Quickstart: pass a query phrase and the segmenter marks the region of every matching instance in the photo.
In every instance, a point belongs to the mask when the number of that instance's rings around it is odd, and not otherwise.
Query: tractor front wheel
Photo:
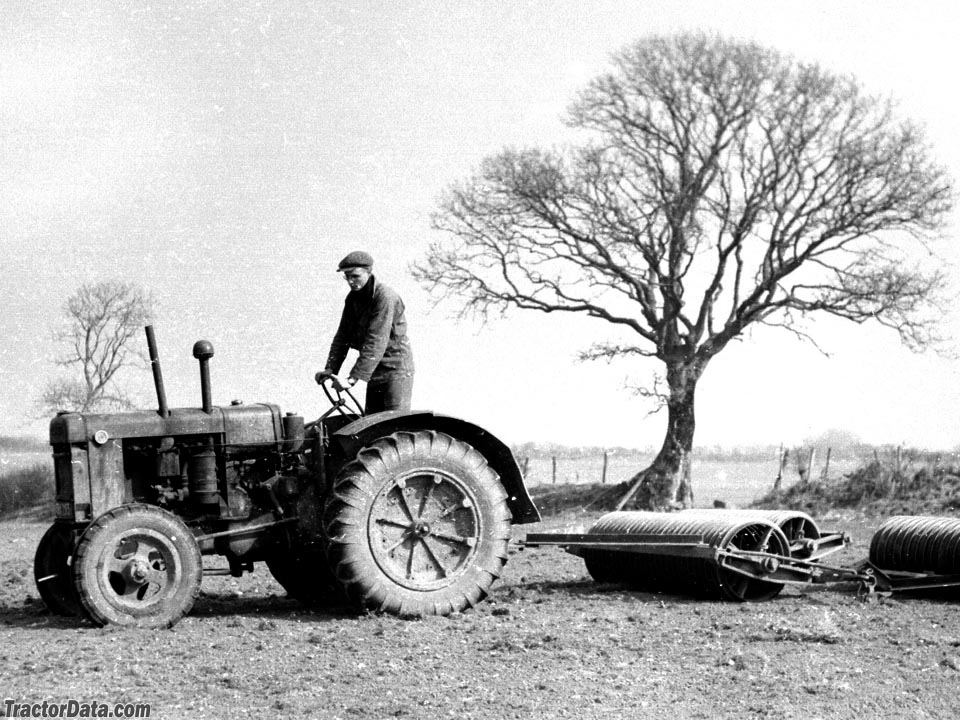
[[[86,529],[78,542],[72,566],[73,583],[82,607],[93,622],[99,625],[114,624],[151,628],[170,627],[191,609],[199,592],[202,575],[201,554],[193,535],[183,522],[173,514],[154,506],[128,503],[102,514]]]
[[[471,607],[484,598],[506,562],[511,523],[506,493],[484,457],[468,444],[436,431],[400,432],[378,439],[363,449],[339,474],[325,512],[330,564],[349,597],[366,608],[404,616],[445,615]]]
[[[54,523],[46,531],[38,545],[34,560],[34,578],[40,597],[51,612],[61,616],[75,616],[82,613],[72,583],[70,563],[74,548],[75,534],[72,528],[61,523]]]

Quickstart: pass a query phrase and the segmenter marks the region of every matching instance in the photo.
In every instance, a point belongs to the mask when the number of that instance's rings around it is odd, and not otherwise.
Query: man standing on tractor
[[[319,384],[330,378],[336,390],[345,391],[361,380],[367,383],[365,410],[367,414],[389,410],[410,410],[414,369],[412,351],[407,336],[404,303],[396,292],[379,282],[372,273],[373,259],[367,252],[353,251],[340,261],[337,271],[342,273],[350,288],[346,298],[341,321],[331,344],[325,369],[316,374],[315,379]],[[350,348],[359,351],[359,356],[345,380],[339,373]]]

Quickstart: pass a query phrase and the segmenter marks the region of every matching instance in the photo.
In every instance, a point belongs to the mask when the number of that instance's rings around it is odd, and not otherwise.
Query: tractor
[[[323,384],[331,408],[313,423],[269,403],[213,405],[209,365],[215,349],[203,339],[192,347],[200,369],[201,408],[168,409],[153,327],[145,328],[158,409],[104,414],[61,412],[49,423],[56,484],[56,519],[40,540],[34,559],[35,580],[42,600],[54,614],[84,616],[94,623],[169,628],[191,610],[200,589],[205,556],[220,556],[205,572],[240,576],[262,562],[289,595],[309,605],[344,596],[361,608],[404,616],[446,615],[464,610],[484,599],[505,564],[512,525],[540,520],[510,449],[494,435],[465,420],[428,411],[365,413],[352,393]]]

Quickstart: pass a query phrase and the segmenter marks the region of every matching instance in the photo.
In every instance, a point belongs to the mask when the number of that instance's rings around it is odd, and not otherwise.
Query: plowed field
[[[208,577],[193,612],[171,630],[96,628],[79,620],[52,617],[39,600],[32,580],[32,556],[45,524],[6,521],[0,525],[0,696],[22,703],[149,703],[152,718],[310,717],[315,718],[784,718],[954,718],[960,716],[960,603],[900,596],[860,601],[853,586],[787,589],[771,601],[754,604],[721,603],[631,591],[621,586],[595,584],[586,574],[582,561],[555,548],[515,550],[492,596],[473,610],[450,617],[409,620],[361,613],[339,604],[308,610],[287,598],[263,567],[242,578]],[[849,531],[856,541],[832,563],[851,563],[866,556],[869,539],[880,520],[838,516],[818,520],[823,529]],[[529,530],[576,530],[591,518],[569,516],[515,529],[518,538]]]

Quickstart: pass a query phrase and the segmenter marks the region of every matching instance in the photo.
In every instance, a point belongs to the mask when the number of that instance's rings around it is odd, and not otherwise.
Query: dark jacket
[[[359,350],[359,356],[349,376],[369,383],[388,379],[393,376],[413,373],[414,367],[411,347],[406,334],[406,324],[403,301],[395,291],[379,283],[372,274],[365,286],[359,290],[348,293],[340,323],[331,345],[326,366],[338,375],[349,349]]]

